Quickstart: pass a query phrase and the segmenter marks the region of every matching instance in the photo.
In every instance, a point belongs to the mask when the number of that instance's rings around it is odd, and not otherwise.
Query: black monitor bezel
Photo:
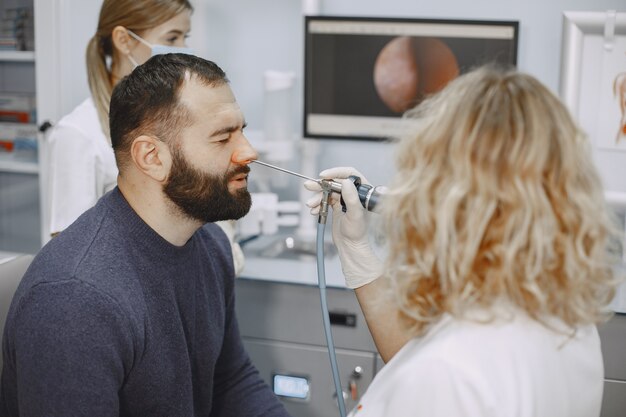
[[[320,139],[358,140],[381,141],[387,140],[390,138],[375,136],[343,135],[319,134],[310,133],[308,125],[310,90],[309,86],[311,77],[310,70],[311,59],[310,55],[311,47],[309,44],[311,38],[309,30],[310,22],[315,21],[340,21],[363,22],[404,23],[456,24],[463,25],[488,25],[509,27],[513,28],[514,34],[512,39],[513,45],[513,58],[510,66],[516,67],[518,63],[519,37],[520,25],[519,21],[509,20],[482,20],[450,19],[379,17],[347,16],[305,16],[304,21],[304,77],[303,81],[304,95],[303,118],[302,124],[303,128],[303,137],[307,138]]]

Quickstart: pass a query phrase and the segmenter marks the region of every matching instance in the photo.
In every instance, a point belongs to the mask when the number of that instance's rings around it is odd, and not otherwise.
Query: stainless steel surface
[[[320,312],[319,291],[317,286],[279,283],[238,278],[236,282],[236,308],[240,332],[252,361],[259,371],[262,378],[272,387],[274,374],[289,375],[308,379],[311,392],[306,400],[280,397],[291,415],[300,417],[337,416],[339,412],[336,400]],[[353,314],[356,318],[353,326],[346,324],[333,324],[332,329],[335,342],[339,371],[348,409],[354,407],[373,379],[376,369],[376,350],[353,291],[344,289],[328,288],[327,293],[330,313]]]
[[[327,350],[323,347],[244,338],[244,345],[263,379],[272,387],[273,376],[277,374],[298,376],[306,378],[310,384],[309,397],[305,400],[279,397],[291,415],[299,417],[331,417],[340,415],[334,390]],[[353,368],[360,367],[364,370],[362,377],[355,381],[357,392],[363,394],[374,377],[374,353],[368,352],[345,350],[338,350],[337,355],[340,377],[342,382],[346,407],[349,410],[356,406],[359,397],[352,399],[348,393],[348,382]]]
[[[601,345],[604,363],[605,377],[604,391],[602,405],[601,417],[623,417],[626,413],[626,315],[622,314],[615,314],[609,322],[599,325],[598,328],[601,340]]]
[[[289,284],[248,279],[242,277],[236,280],[236,311],[242,336],[321,346],[325,348],[326,344],[320,309],[319,289],[312,285]],[[328,306],[330,313],[342,313],[355,315],[355,326],[331,325],[336,349],[351,349],[375,352],[376,349],[353,290],[334,288],[327,288]]]
[[[615,314],[609,322],[599,325],[598,329],[601,339],[601,345],[604,362],[605,378],[610,379],[626,381],[626,315],[622,314]]]
[[[279,235],[267,236],[262,239],[258,239],[244,245],[244,253],[247,259],[257,257],[302,261],[315,261],[316,257],[316,241],[304,239],[300,238],[294,234]],[[337,253],[336,247],[331,242],[325,242],[324,247],[324,254],[325,258],[330,259],[335,257]]]
[[[626,413],[626,381],[620,381],[606,380],[604,386],[604,390],[600,417],[623,417]]]

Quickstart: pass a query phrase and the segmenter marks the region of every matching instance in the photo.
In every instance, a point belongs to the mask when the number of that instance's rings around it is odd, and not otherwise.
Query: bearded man
[[[234,271],[229,241],[220,228],[211,222],[240,218],[248,212],[252,201],[247,188],[248,164],[258,156],[243,134],[245,120],[223,72],[216,64],[188,54],[155,55],[115,86],[110,105],[110,133],[119,172],[118,185],[39,252],[22,281],[14,297],[7,320],[3,342],[4,365],[0,391],[0,416],[288,416],[283,406],[262,381],[243,348],[234,311]]]

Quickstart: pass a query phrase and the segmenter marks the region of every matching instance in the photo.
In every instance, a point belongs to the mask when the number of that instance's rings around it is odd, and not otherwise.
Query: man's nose
[[[231,160],[233,163],[241,165],[248,164],[253,160],[255,160],[258,158],[258,154],[254,148],[250,144],[245,136],[241,135],[239,143],[237,149],[233,152]]]

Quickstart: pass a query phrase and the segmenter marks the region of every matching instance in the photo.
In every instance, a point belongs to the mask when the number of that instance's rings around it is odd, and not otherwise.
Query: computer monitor
[[[357,139],[380,140],[402,134],[402,114],[429,95],[438,91],[457,76],[481,65],[492,63],[507,66],[516,66],[519,26],[517,21],[483,21],[347,17],[309,16],[305,18],[305,79],[304,136],[311,138]]]

